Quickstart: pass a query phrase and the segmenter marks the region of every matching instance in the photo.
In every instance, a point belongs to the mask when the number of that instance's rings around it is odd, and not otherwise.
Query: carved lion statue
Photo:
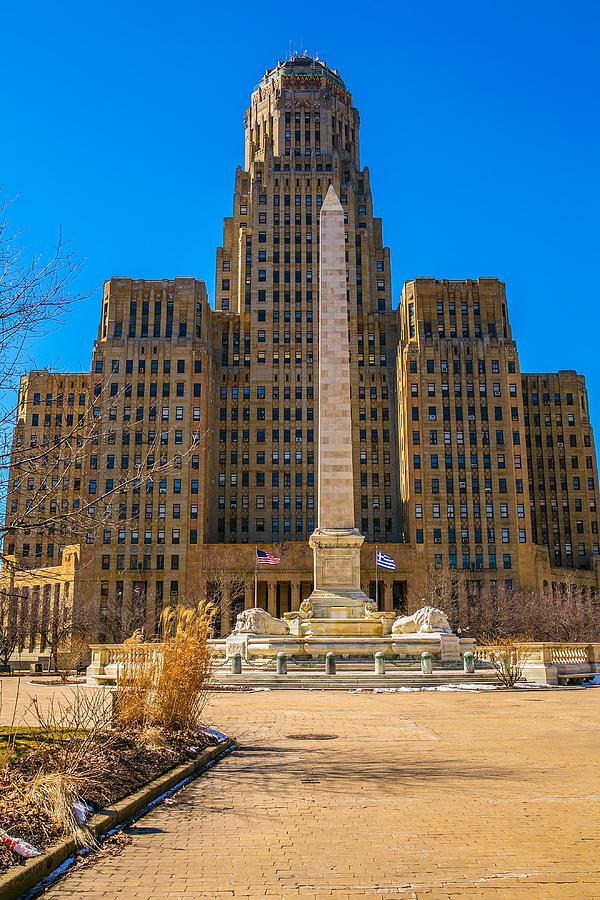
[[[364,618],[372,620],[391,620],[395,619],[395,613],[388,611],[381,611],[373,601],[370,600],[365,602],[364,607]]]
[[[237,617],[235,626],[232,633],[235,634],[241,634],[245,633],[263,635],[281,635],[289,633],[289,628],[287,623],[271,615],[262,608],[249,608],[240,613]]]
[[[307,598],[300,603],[299,611],[302,617],[306,619],[313,617],[314,612],[312,604]]]
[[[431,633],[439,632],[446,633],[452,633],[448,619],[446,615],[442,610],[430,606],[426,606],[419,609],[409,616],[401,616],[396,619],[392,626],[392,634]]]
[[[377,605],[371,601],[367,601],[364,605],[364,617],[371,620],[380,619],[384,614],[378,610]]]
[[[314,610],[312,604],[309,599],[304,599],[300,604],[299,609],[297,610],[284,613],[284,616],[287,621],[291,621],[299,619],[310,619],[314,614]]]

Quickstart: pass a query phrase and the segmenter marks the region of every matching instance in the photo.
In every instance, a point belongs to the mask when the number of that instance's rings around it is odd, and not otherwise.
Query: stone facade
[[[205,285],[189,277],[154,282],[115,277],[106,283],[89,375],[31,373],[22,380],[13,452],[5,549],[25,568],[57,565],[64,545],[81,544],[79,591],[98,607],[96,637],[103,642],[122,638],[115,630],[143,619],[152,633],[164,604],[208,592],[224,599],[220,625],[226,633],[240,610],[253,604],[254,545],[281,556],[281,565],[259,573],[259,603],[277,617],[298,606],[313,590],[312,554],[307,541],[317,525],[318,367],[319,216],[330,184],[339,196],[345,232],[341,273],[347,300],[354,524],[367,539],[361,550],[361,589],[373,597],[375,545],[398,562],[396,573],[381,573],[379,593],[382,609],[403,611],[429,568],[447,564],[466,574],[471,590],[488,581],[558,590],[573,579],[593,596],[600,590],[597,466],[583,377],[573,373],[523,375],[510,326],[504,286],[499,280],[451,281],[422,278],[404,285],[400,307],[393,311],[389,250],[383,244],[381,221],[374,216],[369,171],[359,163],[359,115],[338,72],[305,57],[279,64],[260,81],[245,116],[245,163],[236,172],[231,216],[225,219],[222,245],[217,251],[214,309],[209,306]]]
[[[549,547],[551,564],[555,567],[589,569],[600,554],[600,538],[598,532],[598,472],[594,439],[589,417],[587,395],[584,378],[573,371],[562,371],[552,374],[527,374],[522,377],[524,415],[527,438],[527,453],[533,542]]]
[[[12,556],[5,556],[0,577],[0,627],[2,636],[6,643],[2,650],[14,648],[10,661],[11,668],[24,668],[41,663],[48,666],[51,650],[49,644],[61,638],[62,634],[76,630],[79,623],[82,632],[88,628],[89,623],[78,616],[77,602],[82,598],[80,549],[77,544],[61,548],[61,559],[56,565],[24,569]],[[84,612],[80,603],[79,612]]]

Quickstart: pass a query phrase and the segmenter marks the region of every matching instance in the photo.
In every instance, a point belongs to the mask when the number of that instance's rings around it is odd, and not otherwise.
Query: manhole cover
[[[303,734],[295,734],[287,735],[288,738],[294,740],[332,740],[337,739],[338,736],[333,734],[326,734],[307,733]]]

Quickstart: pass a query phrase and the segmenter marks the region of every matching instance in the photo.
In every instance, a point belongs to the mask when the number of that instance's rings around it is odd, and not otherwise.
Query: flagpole
[[[378,545],[376,545],[375,562],[375,605],[378,610]]]
[[[258,580],[257,576],[258,570],[258,557],[257,552],[255,546],[255,560],[254,583],[254,607],[258,609]]]

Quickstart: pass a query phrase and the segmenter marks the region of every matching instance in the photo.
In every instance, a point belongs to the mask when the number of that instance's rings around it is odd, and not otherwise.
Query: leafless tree
[[[11,232],[7,218],[8,202],[0,203],[0,500],[6,499],[12,449],[12,431],[16,417],[15,398],[20,376],[27,365],[32,341],[43,335],[60,320],[66,311],[85,295],[75,286],[81,270],[81,264],[74,253],[67,248],[60,237],[54,250],[47,258],[37,254],[28,260],[21,244],[22,236]]]
[[[471,632],[481,643],[494,643],[501,639],[514,638],[535,641],[592,641],[600,639],[599,604],[581,590],[581,585],[567,579],[555,596],[530,587],[510,589],[504,586],[487,586],[470,598],[469,613]]]
[[[156,610],[154,617],[150,617],[148,608],[149,600],[145,592],[134,586],[131,591],[125,593],[119,592],[108,598],[103,598],[103,602],[98,611],[99,622],[96,631],[106,634],[111,643],[121,643],[136,632],[140,632],[144,639],[148,640],[154,637],[155,628],[158,623],[162,609]],[[151,619],[154,618],[154,627]]]
[[[194,453],[198,453],[203,435],[198,431],[193,433],[189,444],[169,453],[177,425],[158,421],[148,432],[155,434],[146,444],[132,447],[130,466],[126,472],[100,464],[98,447],[116,445],[116,427],[112,424],[111,411],[122,397],[123,389],[118,395],[109,397],[109,385],[103,382],[94,392],[94,398],[87,397],[84,412],[54,438],[52,444],[20,443],[18,430],[15,440],[13,478],[10,492],[7,529],[13,534],[34,529],[42,532],[59,533],[82,540],[86,533],[126,521],[119,509],[127,492],[141,493],[142,485],[149,494],[157,481],[168,473],[182,468],[184,461]],[[71,502],[64,494],[69,487],[71,478],[77,486]],[[85,492],[82,487],[84,479],[95,484],[94,492]],[[65,398],[59,395],[56,409],[63,409]]]
[[[16,236],[10,233],[4,204],[0,209],[0,501],[7,501],[7,522],[0,524],[0,537],[5,538],[3,553],[7,553],[8,534],[36,533],[47,537],[57,533],[61,543],[92,542],[91,533],[105,526],[114,528],[124,494],[181,466],[186,454],[196,452],[202,438],[196,432],[190,447],[169,453],[165,444],[175,429],[157,419],[155,439],[133,450],[130,470],[113,479],[113,487],[101,491],[101,485],[115,475],[98,467],[95,448],[106,441],[110,444],[111,426],[109,411],[121,398],[111,396],[109,384],[94,382],[94,390],[86,393],[84,411],[69,402],[67,392],[53,397],[49,413],[62,418],[61,429],[46,429],[42,439],[25,441],[17,428],[13,439],[18,407],[14,401],[21,374],[28,366],[31,341],[43,335],[76,302],[85,296],[75,288],[81,268],[79,261],[60,241],[48,260],[38,256],[27,263]],[[75,490],[69,502],[67,485],[85,481],[97,480],[98,490],[93,494]],[[122,515],[117,524],[122,527]]]
[[[22,640],[22,622],[18,614],[19,598],[11,589],[0,591],[0,666],[5,672],[8,668],[10,659]]]
[[[60,675],[62,681],[66,682],[70,674],[71,674],[88,661],[89,655],[89,643],[84,637],[78,634],[69,634],[58,647],[56,655],[56,670]]]
[[[86,655],[81,652],[88,632],[93,621],[93,611],[89,603],[76,602],[72,598],[53,605],[47,604],[43,605],[36,620],[37,632],[41,648],[47,649],[50,657],[50,669],[59,672],[61,668],[61,655],[66,662]]]
[[[460,620],[460,607],[465,602],[467,585],[463,571],[451,568],[447,562],[443,562],[440,566],[430,565],[422,576],[412,582],[408,599],[410,610],[425,605],[442,609],[447,615],[454,626],[458,625]]]
[[[204,548],[201,571],[202,577],[206,584],[207,598],[214,606],[216,610],[215,623],[215,634],[222,630],[228,631],[237,613],[243,610],[245,594],[247,587],[252,584],[254,577],[254,570],[241,564],[240,553],[234,549],[221,547],[217,548]]]
[[[52,254],[46,259],[40,254],[26,261],[24,250],[19,244],[19,236],[11,233],[6,216],[8,203],[4,202],[0,207],[0,392],[11,390],[22,369],[24,355],[28,350],[32,338],[36,338],[45,332],[50,325],[57,322],[71,305],[84,295],[74,287],[81,270],[81,264],[73,252],[68,250],[60,237]]]

